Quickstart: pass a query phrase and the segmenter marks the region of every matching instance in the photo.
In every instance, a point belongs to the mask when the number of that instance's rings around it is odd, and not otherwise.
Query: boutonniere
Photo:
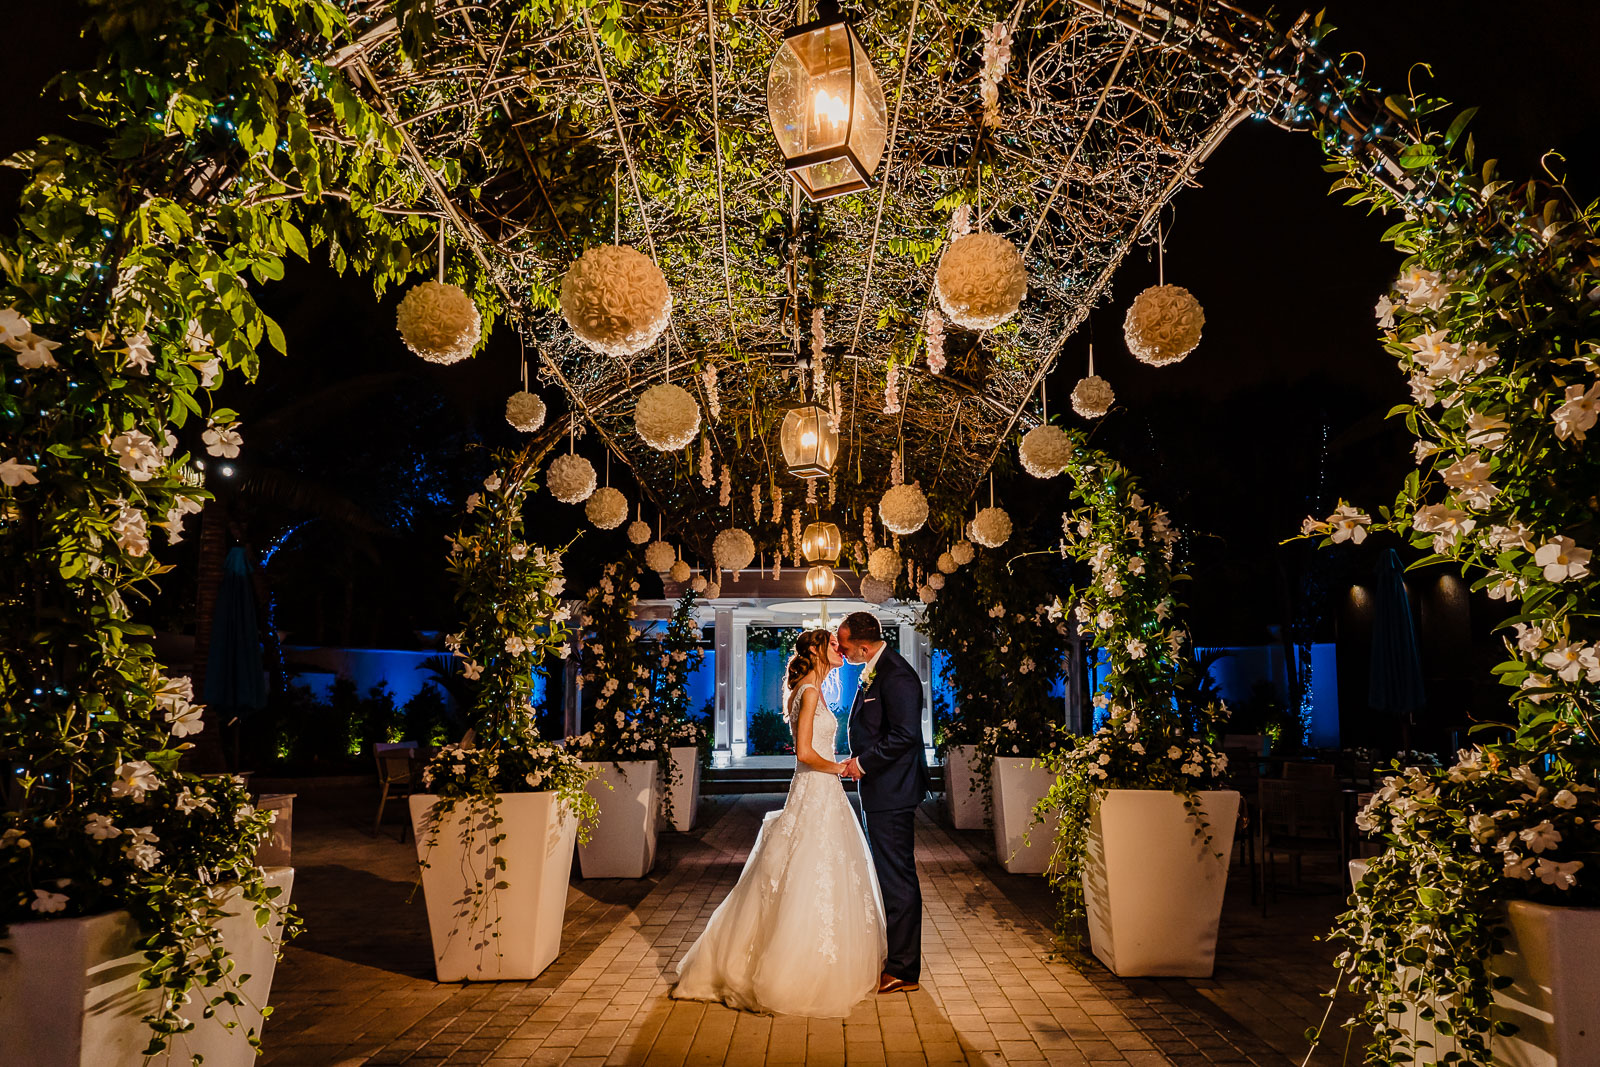
[[[860,687],[863,691],[871,687],[876,677],[876,666],[864,672],[860,681]]]

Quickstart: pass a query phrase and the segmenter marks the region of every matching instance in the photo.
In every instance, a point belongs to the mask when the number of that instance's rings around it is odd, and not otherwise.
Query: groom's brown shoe
[[[920,988],[918,981],[898,978],[885,972],[880,975],[880,980],[877,991],[880,994],[915,991]]]

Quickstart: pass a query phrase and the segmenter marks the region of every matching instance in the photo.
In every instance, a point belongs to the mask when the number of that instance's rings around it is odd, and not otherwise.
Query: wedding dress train
[[[767,815],[736,886],[714,912],[706,928],[679,965],[674,998],[721,1001],[738,1009],[814,1017],[844,1018],[858,1001],[875,992],[887,950],[883,901],[862,828],[838,776],[798,764],[783,808]],[[820,698],[813,717],[813,747],[819,755],[833,760],[837,720]],[[797,719],[800,696],[808,684],[791,696],[791,720]]]

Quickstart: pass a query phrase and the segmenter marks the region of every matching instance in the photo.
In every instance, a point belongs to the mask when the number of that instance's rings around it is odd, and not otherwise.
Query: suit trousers
[[[887,956],[883,971],[896,978],[914,982],[919,980],[921,960],[920,941],[922,913],[921,891],[915,868],[914,836],[915,806],[864,812],[867,835],[886,911]]]

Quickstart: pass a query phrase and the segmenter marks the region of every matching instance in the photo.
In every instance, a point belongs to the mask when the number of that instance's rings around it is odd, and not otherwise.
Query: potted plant
[[[988,762],[979,765],[977,752],[984,725],[979,716],[961,714],[952,710],[941,693],[934,697],[935,747],[943,759],[946,808],[952,827],[957,830],[982,830],[988,823],[992,800],[988,779]]]
[[[465,679],[473,741],[443,746],[421,771],[424,792],[408,798],[439,981],[533,979],[558,956],[574,842],[586,836],[596,811],[585,787],[589,776],[576,756],[537,736],[532,698],[532,671],[546,654],[565,655],[568,609],[557,600],[564,587],[560,554],[524,542],[522,508],[546,442],[537,440],[520,453],[497,455],[497,468],[467,500],[468,520],[453,538],[448,563],[466,619],[463,628],[445,639]]]
[[[700,628],[695,614],[698,594],[689,588],[679,600],[657,651],[654,685],[657,712],[661,720],[669,762],[663,769],[662,793],[663,803],[662,817],[671,828],[683,833],[693,828],[699,804],[701,772],[704,761],[709,757],[710,737],[706,724],[690,715],[688,679],[703,663]]]
[[[630,557],[607,565],[596,585],[588,591],[585,609],[588,632],[583,646],[581,679],[584,684],[589,728],[583,734],[567,739],[567,748],[581,759],[592,776],[587,788],[598,810],[596,832],[579,850],[580,873],[586,878],[640,878],[653,868],[661,816],[663,783],[670,789],[674,779],[666,719],[652,706],[651,670],[645,661],[634,622],[639,584],[639,564]]]

